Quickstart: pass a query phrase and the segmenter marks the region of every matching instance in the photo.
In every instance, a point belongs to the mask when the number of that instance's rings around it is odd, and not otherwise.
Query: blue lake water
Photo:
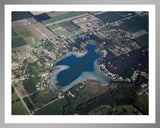
[[[97,52],[97,47],[95,45],[91,44],[87,44],[85,47],[87,51],[87,53],[85,55],[81,56],[77,56],[74,54],[72,54],[66,57],[58,62],[57,62],[55,66],[58,66],[64,65],[68,67],[60,71],[56,74],[54,76],[56,75],[56,79],[53,79],[51,82],[52,86],[54,82],[53,81],[53,80],[57,82],[55,83],[62,87],[64,87],[64,88],[72,83],[81,77],[84,76],[83,74],[85,74],[85,76],[86,78],[88,74],[86,75],[85,73],[90,73],[90,75],[89,77],[88,75],[88,79],[91,76],[99,78],[108,81],[108,79],[97,70],[96,67],[98,67],[96,60],[101,56],[100,53]]]

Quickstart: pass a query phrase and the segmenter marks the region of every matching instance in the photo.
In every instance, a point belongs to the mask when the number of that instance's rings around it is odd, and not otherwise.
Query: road
[[[29,109],[23,99],[23,97],[21,97],[21,96],[17,90],[14,86],[13,84],[13,86],[15,91],[17,95],[20,99],[22,103],[22,104],[28,112],[31,116],[32,115]]]

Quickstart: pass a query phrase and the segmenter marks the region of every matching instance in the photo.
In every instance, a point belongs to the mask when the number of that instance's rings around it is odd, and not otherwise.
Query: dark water
[[[99,56],[101,55],[94,51],[96,50],[94,49],[98,48],[94,45],[92,44],[87,44],[86,47],[85,47],[88,52],[83,56],[81,57],[76,57],[76,56],[72,54],[72,55],[65,58],[58,62],[55,66],[61,65],[65,65],[69,66],[69,68],[60,72],[57,77],[58,83],[60,85],[64,87],[65,86],[69,84],[79,77],[83,72],[90,71],[94,71],[94,62],[97,58],[101,57]]]

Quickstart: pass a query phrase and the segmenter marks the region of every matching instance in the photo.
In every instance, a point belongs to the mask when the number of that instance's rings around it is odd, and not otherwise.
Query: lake
[[[77,52],[78,53],[73,53],[67,56],[58,62],[53,66],[59,67],[60,69],[53,71],[53,75],[51,82],[51,86],[52,86],[57,89],[66,89],[70,87],[79,82],[89,79],[96,79],[105,84],[108,83],[109,79],[104,76],[99,70],[97,63],[97,59],[101,56],[101,53],[99,53],[97,48],[95,45],[91,44],[87,44],[85,47],[87,51],[85,54],[81,54]]]

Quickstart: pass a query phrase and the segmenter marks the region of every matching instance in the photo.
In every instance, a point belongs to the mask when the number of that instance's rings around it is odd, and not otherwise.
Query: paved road
[[[13,84],[14,89],[16,93],[20,99],[22,103],[22,104],[26,109],[30,115],[32,115],[29,109],[25,103],[23,99],[23,97],[21,97],[21,96],[17,90],[14,86]]]

